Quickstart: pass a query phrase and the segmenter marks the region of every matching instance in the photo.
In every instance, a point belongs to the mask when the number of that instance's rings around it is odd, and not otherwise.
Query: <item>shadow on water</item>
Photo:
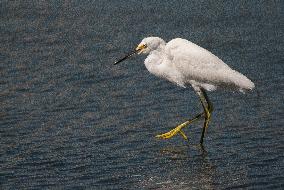
[[[188,143],[184,146],[169,146],[164,148],[160,150],[160,153],[166,156],[167,155],[176,155],[176,156],[180,155],[185,157],[186,158],[190,157],[190,151],[194,151],[200,153],[198,154],[193,154],[196,156],[200,156],[205,158],[208,154],[208,153],[204,145],[198,144],[192,144]]]

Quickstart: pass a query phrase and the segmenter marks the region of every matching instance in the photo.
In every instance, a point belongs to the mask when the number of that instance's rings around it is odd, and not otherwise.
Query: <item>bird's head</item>
[[[164,40],[158,37],[146,37],[148,38],[144,38],[137,47],[136,49],[138,54],[142,53],[147,54],[154,50],[158,50],[160,48],[164,47],[166,43],[165,42]]]
[[[148,38],[144,38],[135,49],[135,50],[129,53],[125,56],[119,60],[114,63],[115,64],[117,64],[134,55],[135,54],[141,54],[139,53],[147,54],[151,52],[151,51],[158,50],[161,48],[163,48],[165,45],[166,44],[164,40],[158,37],[146,37]]]

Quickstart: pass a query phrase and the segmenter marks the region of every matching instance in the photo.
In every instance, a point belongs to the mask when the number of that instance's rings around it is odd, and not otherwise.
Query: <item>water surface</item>
[[[0,12],[0,71],[1,75],[0,146],[0,181],[1,189],[45,189],[64,188],[119,189],[283,189],[284,185],[284,153],[283,74],[284,68],[283,43],[283,1],[178,1],[114,1],[1,1]],[[202,120],[184,130],[190,139],[188,143],[178,136],[166,141],[155,139],[155,135],[169,130],[202,110],[197,97],[191,89],[184,89],[150,75],[143,64],[144,56],[137,56],[115,67],[111,64],[126,52],[134,48],[145,36],[161,36],[167,41],[176,37],[186,38],[211,51],[233,68],[243,73],[255,82],[256,88],[252,93],[244,94],[225,91],[216,91],[209,94],[215,108],[205,141],[204,150],[197,145],[201,132]]]

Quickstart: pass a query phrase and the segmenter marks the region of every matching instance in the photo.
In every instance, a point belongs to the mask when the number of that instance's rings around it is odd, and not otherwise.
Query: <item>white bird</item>
[[[167,139],[172,137],[178,133],[186,140],[188,139],[184,132],[182,130],[183,128],[199,118],[204,117],[204,123],[200,141],[201,144],[203,144],[204,135],[209,123],[213,109],[213,106],[208,97],[206,91],[212,91],[218,88],[237,90],[243,92],[247,90],[251,90],[255,87],[252,81],[242,74],[232,69],[216,56],[207,50],[185,39],[177,38],[172,40],[167,43],[162,39],[158,37],[147,37],[142,40],[135,50],[113,64],[119,63],[135,54],[149,54],[145,60],[144,63],[149,72],[157,76],[168,80],[183,88],[191,86],[198,95],[203,107],[204,111],[203,113],[198,114],[190,120],[183,123],[166,133],[155,136],[159,138]]]

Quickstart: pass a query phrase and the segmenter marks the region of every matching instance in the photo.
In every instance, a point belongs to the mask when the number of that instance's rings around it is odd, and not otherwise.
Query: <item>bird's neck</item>
[[[153,50],[155,51],[151,51],[147,57],[145,61],[145,64],[150,64],[154,66],[157,65],[161,64],[163,60],[163,52],[159,50]]]
[[[145,60],[145,65],[149,72],[150,72],[155,75],[159,75],[160,71],[159,66],[160,68],[161,64],[165,61],[166,55],[165,57],[164,47],[160,47],[155,50],[151,51]]]

